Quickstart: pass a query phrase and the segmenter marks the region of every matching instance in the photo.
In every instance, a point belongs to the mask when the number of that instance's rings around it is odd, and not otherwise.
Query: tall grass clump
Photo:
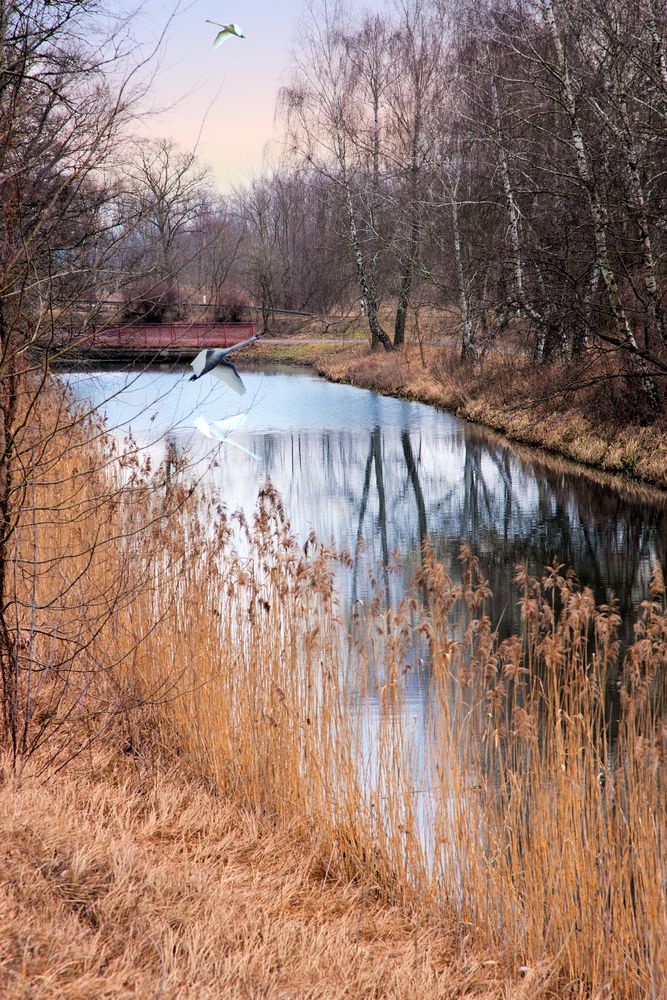
[[[262,489],[253,518],[232,515],[183,468],[180,478],[127,450],[118,452],[92,424],[68,425],[66,440],[52,434],[47,448],[53,459],[36,471],[14,545],[25,569],[16,589],[16,644],[25,754],[40,743],[49,762],[58,766],[83,749],[113,720],[121,719],[131,753],[150,737],[195,766],[217,792],[289,827],[318,846],[322,881],[344,873],[378,895],[506,955],[516,973],[538,970],[543,987],[571,996],[662,997],[667,989],[667,825],[665,792],[667,627],[664,578],[656,566],[650,592],[639,609],[634,643],[621,652],[615,605],[596,606],[593,594],[556,562],[538,579],[522,564],[515,577],[523,624],[520,633],[501,641],[485,610],[488,588],[475,555],[464,545],[457,577],[426,548],[420,578],[400,605],[388,610],[379,594],[347,621],[336,593],[335,571],[347,556],[293,537],[279,498],[269,483]],[[424,725],[414,722],[407,693],[416,673],[429,708]],[[137,705],[152,718],[150,733],[133,721]]]

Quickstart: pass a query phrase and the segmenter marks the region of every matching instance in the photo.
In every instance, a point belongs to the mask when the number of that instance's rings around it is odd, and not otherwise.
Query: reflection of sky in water
[[[394,603],[403,595],[419,563],[422,541],[427,539],[455,579],[459,576],[457,553],[461,541],[468,540],[479,557],[491,587],[490,614],[504,635],[519,628],[518,593],[510,586],[517,560],[525,558],[536,575],[557,555],[593,587],[598,603],[617,595],[629,639],[634,605],[644,598],[655,558],[665,559],[665,501],[631,500],[577,472],[565,472],[518,455],[495,435],[427,406],[385,397],[353,387],[330,384],[304,370],[275,368],[242,372],[248,395],[240,398],[213,377],[189,382],[190,370],[166,366],[137,372],[97,371],[66,376],[80,401],[88,400],[106,414],[109,427],[120,436],[128,434],[158,462],[164,458],[169,437],[178,453],[187,453],[192,473],[212,479],[229,509],[253,513],[260,488],[269,477],[282,496],[287,516],[302,543],[314,527],[321,541],[351,550],[353,568],[337,567],[337,584],[346,618],[353,602],[370,596],[369,568]],[[415,761],[415,787],[419,795],[426,730],[429,710],[428,666],[413,647],[405,684],[404,720]],[[381,678],[371,677],[359,708],[368,777],[374,776],[373,735],[382,713]],[[240,413],[247,413],[246,422],[231,437],[258,456],[258,461],[227,444],[219,445],[203,437],[192,425],[196,416],[216,421]],[[393,562],[396,554],[400,558],[388,573],[379,568],[383,559]],[[421,815],[428,805],[421,794],[415,807]],[[453,633],[462,633],[463,620],[453,622]]]
[[[322,541],[365,551],[348,578],[339,580],[347,600],[367,594],[366,567],[399,554],[405,566],[377,579],[388,584],[392,601],[401,595],[419,559],[422,541],[428,537],[437,555],[446,560],[454,577],[458,572],[456,554],[461,540],[468,540],[479,555],[493,591],[492,617],[503,620],[503,630],[518,627],[516,597],[509,585],[518,559],[527,557],[531,570],[537,574],[556,554],[594,588],[598,602],[617,596],[625,617],[644,595],[653,563],[665,553],[664,503],[629,500],[583,476],[528,462],[491,434],[428,406],[386,397],[348,386],[330,384],[305,370],[278,368],[242,372],[248,395],[240,398],[212,377],[189,382],[189,370],[165,366],[135,372],[101,371],[71,374],[68,379],[80,398],[87,398],[106,413],[109,426],[121,434],[129,432],[159,460],[164,456],[167,434],[202,470],[218,447],[217,464],[209,472],[229,509],[253,512],[260,487],[269,477],[280,493],[294,529],[302,542],[313,527]],[[192,426],[196,415],[217,421],[238,413],[248,414],[245,424],[232,438],[258,456],[258,461],[232,447],[209,442]]]
[[[81,396],[86,396],[107,413],[112,426],[131,427],[135,438],[146,434],[146,440],[157,440],[170,427],[184,433],[189,427],[188,420],[200,412],[208,419],[220,419],[238,412],[247,412],[246,430],[255,434],[290,433],[301,430],[329,431],[362,431],[379,423],[388,428],[408,428],[414,423],[435,428],[457,424],[454,419],[430,407],[385,397],[349,386],[331,384],[305,370],[276,366],[270,371],[242,371],[248,393],[242,398],[213,377],[189,381],[190,370],[165,365],[163,370],[156,366],[148,370],[76,372],[68,375],[68,380]]]

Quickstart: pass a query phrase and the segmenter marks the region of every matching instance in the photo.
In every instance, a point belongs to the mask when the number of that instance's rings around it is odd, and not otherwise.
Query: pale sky
[[[160,69],[151,89],[152,103],[157,107],[173,106],[150,119],[141,127],[147,134],[174,139],[186,148],[193,148],[200,134],[197,156],[211,167],[218,186],[224,190],[261,169],[265,145],[273,137],[278,138],[280,130],[274,127],[275,102],[279,86],[287,80],[291,45],[303,0],[183,0],[168,30],[160,61]],[[134,32],[148,42],[158,36],[176,5],[168,0],[146,0]],[[205,22],[207,18],[223,23],[236,22],[246,35],[245,39],[231,38],[215,50],[212,45],[217,29]]]
[[[177,9],[166,35],[159,71],[150,92],[155,107],[173,106],[145,122],[144,134],[172,138],[190,150],[198,142],[199,159],[210,166],[217,185],[223,191],[260,172],[267,143],[274,162],[279,153],[280,123],[274,124],[276,101],[279,86],[288,82],[292,48],[298,43],[298,27],[305,8],[305,0],[144,0],[133,33],[146,44],[158,39],[171,14]],[[212,45],[217,29],[205,22],[207,18],[222,23],[237,22],[247,38],[230,38],[215,50]],[[347,0],[354,12],[370,9],[381,10],[390,6],[393,0]]]

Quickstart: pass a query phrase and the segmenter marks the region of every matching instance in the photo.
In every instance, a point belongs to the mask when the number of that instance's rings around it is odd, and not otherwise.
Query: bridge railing
[[[93,350],[102,348],[144,351],[168,349],[200,349],[212,347],[227,347],[251,337],[254,333],[254,323],[190,323],[132,324],[98,330],[85,335],[79,342],[80,348]]]

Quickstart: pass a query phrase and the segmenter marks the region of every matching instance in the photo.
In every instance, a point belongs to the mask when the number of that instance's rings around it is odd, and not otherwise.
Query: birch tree
[[[340,2],[324,0],[320,9],[310,8],[309,28],[302,35],[302,53],[298,60],[293,83],[281,91],[281,103],[285,111],[290,145],[295,153],[337,186],[344,208],[347,236],[373,347],[381,345],[388,351],[393,345],[380,320],[376,267],[373,248],[369,254],[363,238],[363,224],[354,180],[363,173],[359,159],[360,149],[365,157],[366,147],[354,141],[358,123],[357,93],[358,69],[352,56],[345,12]],[[377,202],[371,193],[371,215],[366,225],[372,232],[377,222],[372,213]],[[371,192],[376,179],[372,175]],[[373,84],[370,93],[378,91]]]
[[[567,55],[553,0],[545,0],[545,15],[552,39],[556,57],[553,70],[558,81],[562,102],[567,116],[579,179],[587,195],[591,211],[596,252],[596,263],[607,293],[616,330],[605,335],[629,351],[641,375],[642,386],[653,407],[657,409],[659,405],[658,391],[654,380],[650,374],[646,358],[640,351],[625,310],[609,251],[607,228],[608,218],[596,177],[591,167],[586,143],[580,124],[575,91]]]
[[[433,152],[437,137],[433,125],[435,113],[445,100],[447,91],[444,69],[443,51],[446,43],[446,22],[442,11],[425,0],[401,0],[398,6],[398,27],[392,38],[393,64],[397,70],[390,80],[388,108],[388,154],[396,180],[396,212],[394,240],[397,250],[399,266],[398,298],[394,331],[394,345],[399,346],[405,342],[405,328],[415,273],[418,269],[422,234],[422,209],[424,198],[425,177],[432,165]]]

